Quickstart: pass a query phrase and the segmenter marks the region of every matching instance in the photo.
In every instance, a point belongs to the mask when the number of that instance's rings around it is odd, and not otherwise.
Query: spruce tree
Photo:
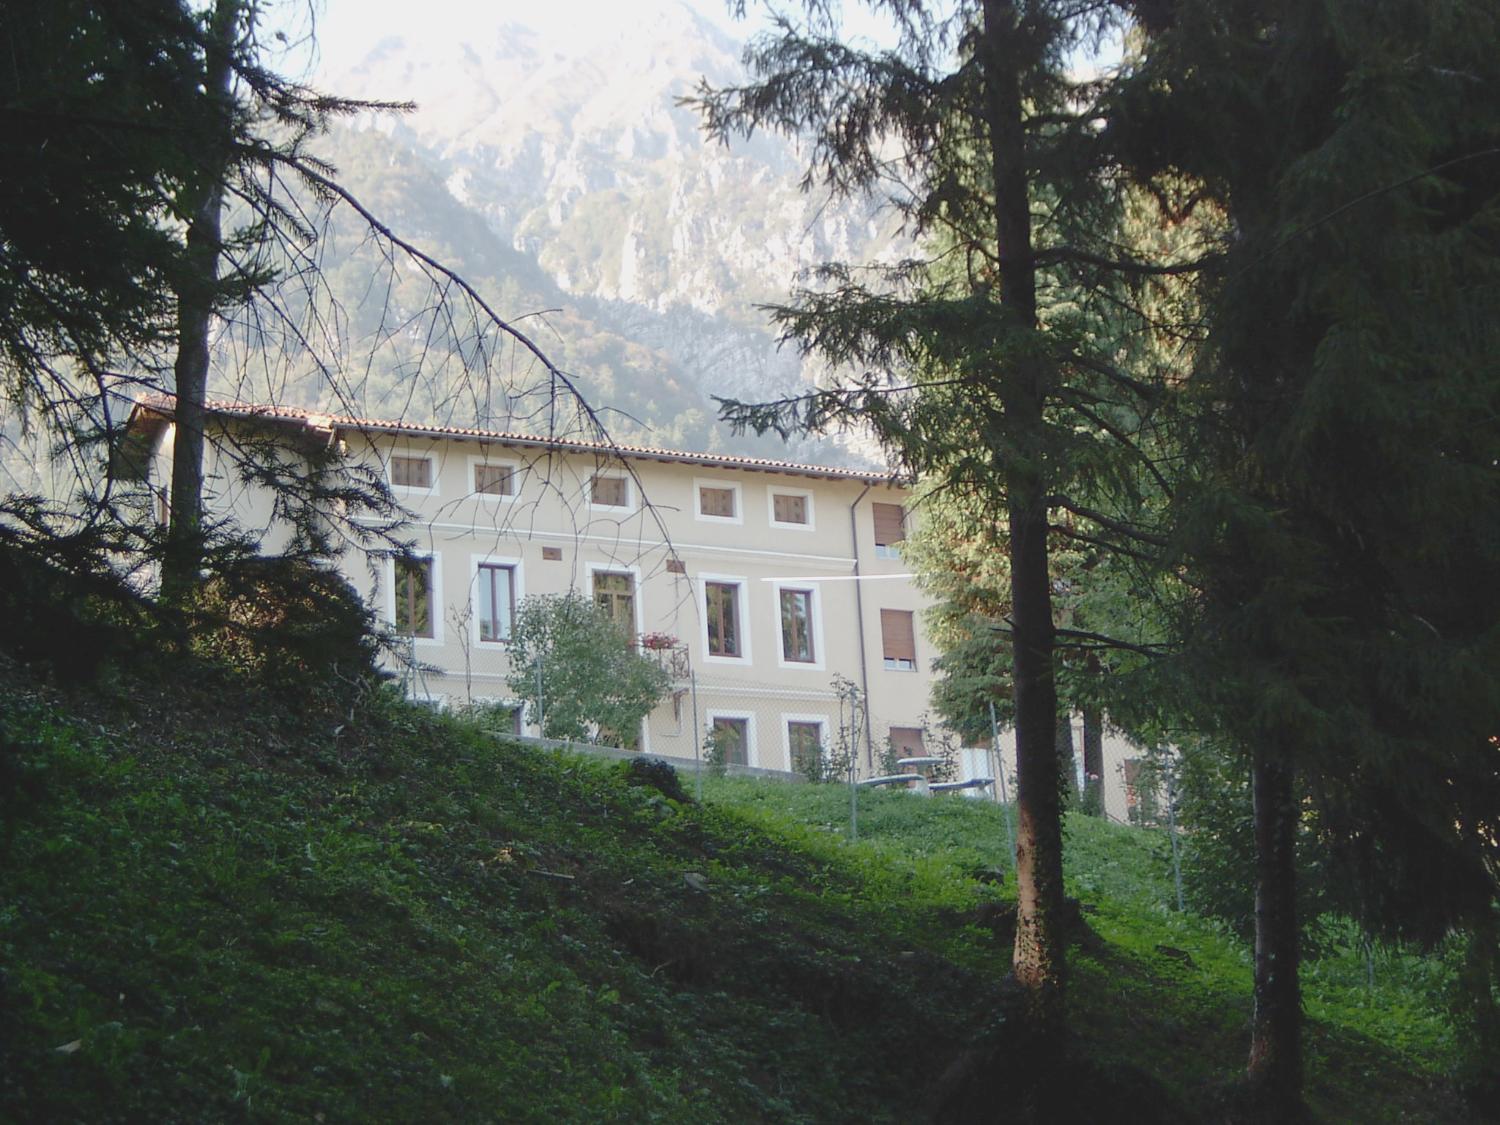
[[[1257,844],[1255,1010],[1248,1076],[1266,1120],[1285,1120],[1298,1112],[1302,1074],[1293,855],[1301,794],[1316,802],[1325,842],[1359,895],[1367,925],[1385,933],[1431,940],[1455,925],[1492,936],[1500,853],[1500,775],[1492,739],[1500,702],[1500,604],[1490,579],[1500,565],[1500,428],[1495,427],[1500,261],[1500,78],[1492,49],[1500,11],[1491,3],[1464,4],[1185,0],[1142,8],[1147,46],[1111,115],[1112,146],[1143,177],[1185,181],[1224,213],[1222,258],[1199,278],[1209,318],[1187,390],[1197,413],[1174,511],[1178,565],[1197,589],[1185,653],[1197,708],[1250,757]]]
[[[885,268],[829,263],[812,286],[772,313],[789,340],[853,375],[827,390],[770,404],[726,403],[729,419],[758,429],[825,430],[849,423],[871,425],[906,468],[982,497],[1005,529],[1008,637],[1018,768],[1018,926],[1012,966],[1036,1029],[1056,1028],[1065,978],[1056,670],[1059,630],[1054,614],[1049,540],[1055,535],[1126,547],[1159,536],[1084,501],[1117,490],[1127,499],[1147,454],[1136,438],[1162,387],[1132,373],[1123,352],[1101,344],[1101,324],[1126,309],[1127,280],[1169,275],[1184,267],[1159,255],[1127,253],[1113,237],[1121,194],[1099,141],[1096,117],[1102,83],[1070,77],[1066,59],[1101,34],[1115,8],[1041,0],[979,0],[947,6],[895,0],[876,4],[900,30],[892,50],[864,51],[841,40],[822,3],[810,3],[805,24],[781,23],[746,52],[753,80],[742,88],[699,91],[709,134],[723,139],[765,126],[808,137],[812,161],[805,182],[839,193],[873,192],[899,211],[930,257]]]

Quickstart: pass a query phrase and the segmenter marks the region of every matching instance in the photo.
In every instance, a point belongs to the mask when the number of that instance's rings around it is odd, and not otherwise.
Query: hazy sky
[[[747,18],[741,22],[730,18],[725,0],[318,0],[316,34],[319,58],[316,79],[322,83],[355,65],[380,39],[397,35],[419,40],[438,38],[462,39],[478,24],[486,27],[512,21],[535,29],[541,36],[562,48],[571,43],[583,46],[608,35],[623,23],[637,22],[662,9],[688,6],[740,39],[766,24],[764,3],[746,0]],[[300,0],[288,0],[278,13],[293,23],[285,28],[293,39],[302,39],[307,25],[307,6]],[[876,35],[878,24],[865,14],[862,5],[850,5],[848,29],[862,35]],[[801,6],[797,0],[780,0],[778,7],[795,11]],[[287,63],[284,70],[302,70],[304,65]]]

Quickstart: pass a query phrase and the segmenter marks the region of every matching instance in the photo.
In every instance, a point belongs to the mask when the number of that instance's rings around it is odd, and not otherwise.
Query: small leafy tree
[[[529,721],[539,724],[544,737],[594,742],[614,742],[634,749],[641,721],[664,696],[671,682],[661,665],[635,651],[631,638],[610,616],[578,592],[524,598],[516,612],[511,639],[511,669],[506,681],[512,693],[525,704]]]

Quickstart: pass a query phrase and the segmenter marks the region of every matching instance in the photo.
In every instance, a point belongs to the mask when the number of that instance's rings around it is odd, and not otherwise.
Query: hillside
[[[1007,894],[989,875],[1003,863],[1003,829],[994,805],[865,793],[859,844],[843,839],[848,794],[837,788],[712,780],[701,804],[665,779],[586,759],[538,752],[376,691],[356,700],[298,702],[216,667],[141,653],[65,690],[8,657],[0,668],[0,740],[3,744],[0,1119],[22,1121],[93,1120],[917,1121],[941,1103],[987,1107],[949,1120],[1232,1120],[1232,1077],[1241,1063],[1249,981],[1245,954],[1208,925],[1165,909],[1159,837],[1075,817],[1070,830],[1071,884],[1083,901],[1071,1003],[1075,1039],[1062,1054],[1036,1059],[999,1021],[1009,940]],[[1328,1121],[1466,1121],[1441,1075],[1449,1046],[1405,967],[1368,992],[1355,969],[1312,988],[1311,1095]],[[968,1058],[958,1082],[939,1083],[951,1063]]]

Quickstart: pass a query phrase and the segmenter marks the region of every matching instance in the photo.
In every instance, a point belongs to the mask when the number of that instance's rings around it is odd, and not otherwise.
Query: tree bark
[[[1025,338],[1036,332],[1036,295],[1020,67],[1015,56],[1017,14],[1012,0],[984,0],[982,38],[993,180],[1002,332],[1008,337],[1005,370],[995,372],[1011,454],[1006,470],[1013,625],[1013,676],[1017,754],[1017,923],[1012,973],[1025,992],[1035,1030],[1046,1032],[1060,1026],[1065,952],[1058,754],[1055,743],[1057,702],[1054,674],[1054,629],[1048,556],[1048,493],[1039,454],[1044,435],[1045,362]]]
[[[1251,1044],[1247,1075],[1253,1102],[1263,1121],[1280,1123],[1301,1117],[1302,1065],[1300,1041],[1299,933],[1295,899],[1296,879],[1294,855],[1297,815],[1291,770],[1262,747],[1252,753],[1252,798],[1256,852],[1254,998]]]
[[[198,587],[204,551],[203,484],[205,444],[205,407],[210,356],[209,339],[219,288],[219,261],[222,249],[222,210],[232,131],[232,52],[242,0],[218,0],[211,17],[205,52],[202,96],[211,100],[210,116],[222,147],[205,155],[199,178],[182,201],[188,218],[185,271],[177,283],[178,346],[174,366],[176,403],[169,522],[163,554],[161,596],[167,604],[180,604]]]

